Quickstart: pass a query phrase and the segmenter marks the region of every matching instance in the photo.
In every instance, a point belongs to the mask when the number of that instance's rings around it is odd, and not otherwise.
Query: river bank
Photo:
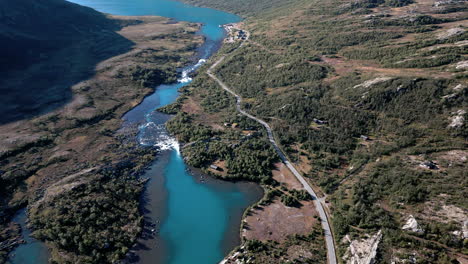
[[[21,229],[21,235],[22,239],[19,245],[10,256],[9,263],[15,264],[16,263],[28,264],[29,263],[47,263],[49,256],[46,245],[43,243],[31,237],[31,232],[27,225],[27,214],[25,209],[19,211],[12,221],[19,224]]]
[[[213,47],[219,47],[224,37],[224,33],[221,38],[214,38],[210,35],[206,36],[207,41],[200,47],[197,54],[201,55],[197,63],[182,70],[182,75],[177,84],[160,86],[139,105],[126,114],[123,118],[128,126],[138,125],[139,129],[138,140],[141,145],[148,146],[156,146],[162,150],[158,158],[143,176],[150,179],[144,195],[145,229],[144,234],[132,251],[130,261],[142,263],[186,263],[190,261],[209,263],[217,263],[236,246],[240,244],[239,228],[244,210],[251,204],[259,200],[263,196],[263,191],[259,186],[252,183],[240,182],[229,182],[215,179],[199,171],[194,171],[185,165],[182,155],[179,151],[179,143],[165,130],[165,123],[170,120],[170,116],[153,110],[172,104],[178,97],[179,89],[191,82],[190,75],[214,52]]]
[[[7,229],[12,216],[6,213],[28,205],[30,220],[35,230],[34,234],[50,242],[52,259],[69,261],[87,258],[86,248],[94,247],[102,242],[95,241],[95,245],[82,245],[83,252],[79,251],[79,245],[73,248],[59,244],[57,239],[49,236],[52,225],[61,226],[59,217],[71,219],[80,215],[80,211],[86,207],[82,202],[84,197],[74,197],[84,191],[92,193],[94,198],[119,201],[128,197],[119,198],[98,189],[86,189],[85,186],[109,182],[103,178],[103,173],[136,175],[154,158],[155,148],[144,149],[135,144],[135,130],[129,130],[124,133],[116,132],[122,125],[121,116],[140,102],[154,90],[154,86],[163,82],[172,82],[176,80],[176,69],[185,66],[196,52],[195,48],[202,42],[201,36],[195,35],[199,28],[198,24],[177,22],[167,18],[155,17],[117,17],[113,16],[108,19],[119,20],[125,25],[116,34],[134,43],[131,50],[122,49],[120,55],[101,62],[94,68],[95,74],[92,78],[72,86],[73,100],[63,108],[35,118],[7,124],[0,126],[2,161],[0,170],[2,171],[2,187],[9,192],[2,191],[2,228]],[[106,52],[108,47],[116,52],[120,51],[118,43],[108,46],[104,35],[101,39],[89,40],[85,43],[76,43],[82,52]],[[128,241],[134,240],[139,233],[138,224],[138,204],[129,203],[120,205],[129,207],[119,217],[125,218],[131,214],[135,228],[128,230]],[[57,213],[62,205],[56,204],[57,199],[75,205],[64,213]],[[128,177],[122,180],[135,187],[134,191],[138,192],[141,184],[136,178]],[[105,226],[86,226],[95,231],[96,237],[106,230]],[[61,230],[62,236],[76,235],[73,230]],[[119,185],[109,183],[107,187],[111,189]],[[114,205],[110,203],[108,208],[102,211],[110,210]],[[2,241],[8,241],[8,237],[2,237]],[[83,221],[79,225],[89,225]],[[49,214],[44,216],[44,210]]]
[[[50,241],[52,259],[56,261],[88,261],[111,262],[121,258],[136,241],[136,236],[142,232],[137,200],[144,187],[143,182],[136,177],[160,150],[164,169],[155,165],[147,173],[156,172],[156,175],[149,175],[146,189],[150,190],[155,178],[164,178],[167,197],[160,188],[154,198],[149,192],[147,204],[151,207],[146,213],[156,212],[161,226],[161,237],[167,247],[162,250],[166,255],[161,261],[165,263],[181,263],[197,258],[201,261],[217,263],[239,242],[239,227],[241,215],[246,207],[261,197],[262,191],[254,184],[211,181],[205,176],[200,176],[204,180],[199,182],[188,171],[179,152],[170,145],[175,142],[164,131],[164,122],[153,122],[154,110],[166,103],[171,103],[177,96],[178,89],[192,80],[184,70],[181,80],[176,84],[159,86],[154,94],[160,95],[157,105],[153,105],[151,96],[139,99],[149,91],[146,87],[175,80],[175,71],[169,67],[161,68],[158,63],[178,62],[179,66],[185,63],[196,52],[201,60],[189,72],[193,71],[219,48],[224,37],[224,32],[220,25],[239,21],[237,16],[218,11],[192,7],[170,1],[160,1],[150,9],[145,3],[136,4],[137,9],[128,9],[124,2],[116,3],[116,8],[124,7],[125,12],[117,11],[111,13],[122,15],[136,15],[151,14],[166,15],[174,19],[204,23],[193,43],[184,34],[193,36],[195,31],[186,29],[197,25],[182,23],[186,28],[175,28],[181,24],[169,19],[163,25],[172,26],[175,31],[158,29],[150,34],[151,28],[140,21],[132,22],[133,30],[120,32],[126,37],[139,44],[142,38],[145,42],[139,51],[132,51],[125,56],[115,57],[98,65],[99,74],[94,78],[78,85],[74,90],[93,95],[99,90],[99,96],[90,103],[89,96],[79,97],[63,110],[70,118],[76,110],[83,114],[91,114],[82,118],[84,123],[100,129],[95,138],[89,138],[88,130],[80,130],[85,136],[72,137],[72,144],[65,144],[66,149],[60,152],[55,167],[78,161],[73,155],[96,149],[93,145],[101,136],[108,140],[102,144],[109,144],[111,153],[103,152],[84,156],[91,159],[84,166],[63,178],[50,179],[51,185],[42,185],[46,191],[30,202],[30,218],[38,238]],[[120,94],[122,103],[109,110],[107,116],[93,117],[91,109],[101,102],[96,100],[111,95],[108,91],[101,92],[103,82],[127,77],[145,90],[138,95]],[[142,125],[137,122],[115,133],[116,127],[121,123],[108,116],[117,117],[126,113],[124,119],[145,106],[150,106],[142,112],[147,123]],[[161,248],[146,247],[145,251],[150,253],[147,259],[143,253],[141,259],[152,263],[161,259]],[[56,230],[62,226],[63,221],[74,222],[75,230]],[[127,233],[101,236],[107,230],[121,230],[119,226],[123,227]],[[152,144],[152,140],[159,140],[162,132],[165,139],[172,141],[164,145]],[[134,130],[137,126],[139,130],[137,142],[150,147],[142,148],[135,144]],[[201,49],[193,50],[202,36],[205,40]],[[186,183],[184,193],[177,194],[181,181]],[[135,107],[132,111],[119,112],[120,106]],[[61,116],[57,115],[48,121],[61,124]],[[128,17],[125,19],[151,20],[156,18],[146,17]],[[82,215],[82,210],[94,212],[98,210],[101,214]],[[136,58],[138,63],[121,61],[127,57]],[[154,235],[157,227],[153,222],[149,231]],[[177,231],[186,229],[185,235],[177,237]],[[174,5],[179,8],[180,13],[173,13]],[[59,145],[53,150],[53,154],[61,150]],[[93,2],[94,6],[99,9],[100,3]],[[161,44],[156,50],[152,44]],[[173,55],[168,56],[167,51],[174,51]],[[112,143],[112,139],[118,140],[120,144]],[[123,84],[111,83],[117,87]],[[74,1],[81,4],[87,1]],[[104,227],[103,223],[112,223]],[[162,208],[167,202],[167,209]],[[77,240],[77,235],[84,237]],[[110,120],[113,126],[106,123]]]

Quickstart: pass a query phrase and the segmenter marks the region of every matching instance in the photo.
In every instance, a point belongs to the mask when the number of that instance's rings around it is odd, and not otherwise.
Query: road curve
[[[268,123],[248,113],[241,109],[242,98],[233,91],[213,74],[213,69],[217,67],[225,58],[225,55],[217,61],[207,70],[207,74],[221,86],[225,90],[231,94],[236,98],[236,108],[239,113],[261,124],[265,127],[269,140],[283,162],[301,183],[305,189],[311,196],[319,214],[326,241],[328,264],[337,264],[334,240],[331,230],[329,220],[324,208],[324,207],[317,197],[316,193],[314,191],[304,178],[292,164],[280,148],[275,139],[271,128]]]

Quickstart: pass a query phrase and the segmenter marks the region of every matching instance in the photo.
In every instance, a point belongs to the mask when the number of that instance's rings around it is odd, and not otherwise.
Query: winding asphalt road
[[[258,122],[264,126],[267,132],[269,140],[278,154],[282,161],[296,177],[304,187],[306,191],[310,194],[314,202],[320,217],[322,226],[324,233],[326,242],[328,263],[331,264],[336,264],[337,262],[333,235],[332,234],[328,217],[326,213],[323,205],[319,200],[315,192],[303,177],[292,164],[280,148],[275,139],[271,128],[268,123],[248,113],[241,109],[241,105],[242,99],[239,95],[232,91],[229,87],[216,77],[213,71],[225,58],[225,55],[217,61],[207,70],[207,74],[221,86],[225,90],[231,94],[236,98],[236,108],[238,112],[247,117]]]

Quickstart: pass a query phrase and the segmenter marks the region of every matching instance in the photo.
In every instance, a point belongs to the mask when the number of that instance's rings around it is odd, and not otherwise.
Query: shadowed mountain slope
[[[0,54],[0,91],[2,95],[0,99],[0,124],[4,124],[33,116],[56,109],[69,101],[72,95],[70,86],[92,75],[96,64],[101,61],[129,50],[133,43],[114,32],[123,26],[117,22],[92,9],[60,0],[8,0],[0,1],[0,41],[1,45]],[[112,46],[106,45],[113,42]]]

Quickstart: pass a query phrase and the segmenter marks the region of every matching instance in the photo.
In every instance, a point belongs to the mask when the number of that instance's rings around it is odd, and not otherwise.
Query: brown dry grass
[[[181,110],[186,113],[193,115],[195,122],[210,127],[216,131],[220,131],[225,130],[225,127],[222,125],[224,118],[218,114],[213,114],[207,113],[199,103],[201,99],[196,95],[192,95],[192,96],[185,98],[181,107]]]
[[[182,106],[181,110],[186,113],[191,114],[198,114],[202,113],[202,109],[200,105],[196,102],[195,101],[192,97],[188,97],[185,101],[184,99],[184,103]]]
[[[274,170],[273,171],[273,179],[285,185],[285,187],[289,188],[290,189],[294,189],[298,190],[303,189],[302,185],[291,172],[283,163],[280,162],[275,164],[276,169]]]
[[[275,199],[270,205],[260,207],[250,211],[245,220],[247,224],[244,225],[244,229],[242,232],[242,236],[247,239],[255,239],[264,241],[268,240],[272,240],[280,242],[286,240],[289,235],[299,234],[304,235],[309,234],[313,226],[318,220],[313,217],[318,215],[317,214],[314,204],[312,201],[301,202],[302,206],[298,208],[285,206],[279,199]]]
[[[255,239],[264,241],[271,240],[279,242],[285,241],[288,236],[296,234],[305,235],[309,234],[312,228],[317,221],[314,217],[318,216],[313,201],[301,201],[301,207],[289,207],[284,205],[279,198],[275,198],[270,204],[250,210],[245,220],[244,228],[242,232],[242,236],[247,239]],[[276,168],[273,172],[273,179],[281,183],[281,185],[289,189],[303,190],[303,186],[283,163],[275,163]]]
[[[334,68],[336,74],[333,76],[331,76],[324,80],[325,82],[329,83],[343,76],[356,71],[365,73],[371,75],[389,76],[400,77],[427,77],[428,74],[436,78],[451,78],[453,74],[449,72],[445,71],[435,70],[431,69],[405,68],[385,68],[376,63],[371,61],[355,60],[351,60],[343,58],[336,58],[322,57],[323,61]]]

